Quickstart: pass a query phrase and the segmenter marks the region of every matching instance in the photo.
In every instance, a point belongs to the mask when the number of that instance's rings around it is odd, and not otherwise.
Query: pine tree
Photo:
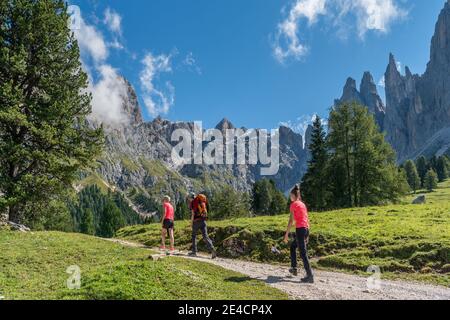
[[[436,171],[438,178],[439,182],[441,182],[445,181],[448,177],[448,173],[447,162],[445,156],[440,156],[442,157],[439,157],[436,163]]]
[[[181,200],[181,201],[178,202],[176,206],[175,215],[176,220],[186,220],[190,218],[191,214],[186,201]]]
[[[404,167],[406,174],[408,183],[411,189],[415,193],[420,187],[420,178],[416,168],[415,164],[412,160],[408,160],[405,164]]]
[[[424,187],[425,185],[425,178],[429,169],[428,163],[426,158],[423,156],[422,156],[417,159],[416,167],[421,181],[421,187]]]
[[[63,192],[70,189],[79,169],[90,165],[94,157],[99,154],[102,138],[102,130],[93,130],[85,123],[86,116],[91,113],[91,95],[85,92],[88,85],[88,77],[81,67],[79,48],[73,34],[69,28],[66,1],[58,0],[23,1],[22,0],[0,1],[0,189],[4,195],[0,205],[0,212],[6,210],[12,222],[29,222],[39,218],[39,210],[45,210],[45,204],[51,201],[58,200]]]
[[[121,212],[123,217],[124,217],[127,225],[134,225],[141,224],[144,222],[142,217],[133,210],[125,198],[122,194],[118,192],[113,192],[115,193],[109,193],[109,197],[113,200],[116,205]]]
[[[270,206],[272,202],[272,194],[271,190],[272,188],[270,183],[268,179],[263,179],[256,182],[253,187],[252,200],[252,208],[255,214],[266,215],[270,214]]]
[[[344,103],[334,108],[330,113],[329,126],[329,134],[327,140],[331,155],[328,170],[332,175],[327,181],[334,179],[341,180],[332,182],[341,188],[338,195],[332,197],[336,201],[334,205],[343,203],[346,207],[374,205],[388,201],[398,201],[401,196],[406,193],[407,187],[404,173],[396,167],[395,154],[391,146],[384,140],[384,136],[378,130],[373,116],[368,112],[367,108],[356,103]]]
[[[313,129],[309,148],[311,153],[311,159],[308,165],[308,170],[303,179],[301,184],[302,196],[309,208],[315,210],[324,210],[327,205],[327,187],[324,181],[326,174],[326,168],[328,160],[328,156],[326,146],[326,134],[319,116],[317,116],[313,124]]]
[[[211,215],[216,219],[221,219],[243,217],[248,217],[250,214],[250,201],[249,197],[247,193],[242,193],[235,190],[230,186],[226,185],[219,191],[214,193],[210,200],[210,207]]]
[[[446,164],[447,172],[447,176],[450,177],[450,157],[446,156],[444,156],[444,159]]]
[[[272,203],[271,201],[269,212],[270,210],[270,215],[276,215],[285,214],[289,212],[289,210],[287,210],[287,200],[283,193],[278,190],[274,187],[272,198]]]
[[[99,229],[97,233],[98,236],[106,238],[110,238],[114,236],[116,231],[125,226],[125,220],[120,211],[115,205],[113,201],[107,201],[100,214],[99,221]]]
[[[88,208],[81,212],[81,219],[79,228],[81,233],[90,235],[94,235],[95,233],[94,220],[94,215],[92,209]]]
[[[274,180],[263,179],[254,183],[251,202],[251,206],[253,211],[256,215],[275,215],[282,214],[286,213],[287,200],[283,193],[277,189]]]
[[[438,178],[436,173],[434,170],[430,169],[427,173],[425,177],[425,186],[427,190],[431,192],[435,190],[437,188],[438,184]]]
[[[428,169],[431,169],[435,171],[436,173],[437,169],[437,165],[438,159],[436,155],[433,155],[428,162]]]

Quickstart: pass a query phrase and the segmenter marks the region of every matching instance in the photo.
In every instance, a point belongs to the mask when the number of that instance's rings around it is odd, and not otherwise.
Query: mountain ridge
[[[183,129],[193,137],[195,123],[179,121],[174,122],[158,117],[150,121],[145,121],[142,116],[136,93],[133,87],[127,80],[123,79],[127,89],[127,95],[123,97],[123,109],[128,121],[112,124],[104,124],[106,143],[104,152],[98,161],[98,166],[94,174],[107,183],[127,194],[141,194],[151,198],[159,198],[165,194],[170,194],[177,201],[183,199],[188,192],[207,192],[211,193],[226,185],[230,185],[237,190],[251,192],[253,183],[263,178],[260,172],[262,165],[239,164],[227,165],[204,165],[187,164],[179,167],[172,161],[172,150],[175,144],[172,140],[172,134],[175,130]],[[279,129],[280,143],[279,147],[280,157],[280,168],[278,174],[266,177],[274,180],[279,189],[286,192],[295,184],[299,182],[307,168],[308,153],[303,136],[282,125]],[[215,128],[223,132],[228,129],[236,129],[229,119],[223,118]],[[93,126],[101,125],[97,120],[91,119]],[[240,128],[245,132],[249,132],[244,128]]]
[[[344,88],[342,96],[336,103],[355,101],[364,104],[374,114],[380,129],[386,133],[386,138],[397,153],[399,163],[422,155],[420,151],[427,145],[436,143],[435,135],[440,131],[450,127],[450,2],[447,1],[439,16],[431,42],[430,51],[430,59],[423,75],[413,74],[407,65],[405,69],[405,75],[398,70],[397,63],[393,54],[389,54],[389,60],[384,77],[385,83],[386,103],[383,104],[370,73],[366,72],[361,83],[366,82],[367,86],[361,85],[360,92],[356,88],[356,83],[353,79],[349,78]],[[448,139],[443,135],[443,147]]]

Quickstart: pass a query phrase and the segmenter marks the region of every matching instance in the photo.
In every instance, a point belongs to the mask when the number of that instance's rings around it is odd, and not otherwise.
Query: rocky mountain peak
[[[123,77],[120,77],[124,83],[126,87],[126,94],[123,98],[123,110],[127,118],[130,119],[130,123],[133,125],[139,125],[143,123],[143,119],[137,96],[135,90],[129,81]]]
[[[375,82],[374,81],[372,74],[369,72],[365,72],[363,75],[362,82],[361,80],[360,90],[361,94],[365,93],[370,94],[378,94]]]
[[[438,20],[435,27],[435,32],[431,42],[430,57],[430,61],[428,67],[429,69],[442,68],[446,70],[450,69],[450,2],[447,1],[439,16]]]
[[[368,107],[369,111],[375,115],[378,123],[381,128],[382,126],[382,122],[384,118],[385,108],[383,102],[378,93],[378,91],[372,75],[370,72],[365,72],[362,79],[360,87],[360,95],[364,104]]]
[[[335,100],[335,104],[338,105],[345,102],[356,102],[366,106],[371,113],[374,114],[376,122],[380,128],[383,128],[384,117],[385,113],[385,108],[382,100],[378,93],[376,85],[374,81],[373,77],[370,72],[365,72],[361,81],[360,88],[359,92],[356,86],[356,81],[352,78],[348,78],[344,87],[342,97],[339,99]]]
[[[226,118],[224,118],[217,124],[216,129],[221,130],[219,131],[224,131],[230,129],[235,129],[234,125]]]
[[[344,87],[342,96],[340,100],[342,102],[355,102],[362,103],[362,100],[357,88],[356,83],[356,82],[353,78],[349,77],[346,82],[346,83]]]
[[[408,66],[405,66],[405,72],[406,78],[412,78],[413,76],[413,75]]]
[[[396,60],[393,54],[391,53],[390,52],[389,59],[389,63],[387,67],[385,75],[386,79],[385,78],[386,82],[388,79],[397,80],[400,78],[401,78],[401,74],[398,69],[398,65]]]

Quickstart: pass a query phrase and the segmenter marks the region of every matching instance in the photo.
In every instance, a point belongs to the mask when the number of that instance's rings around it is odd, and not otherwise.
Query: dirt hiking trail
[[[315,284],[303,284],[300,282],[301,274],[297,277],[290,276],[288,272],[289,268],[277,265],[251,262],[231,259],[218,258],[212,261],[208,255],[200,255],[197,257],[189,257],[186,252],[177,252],[173,256],[205,262],[233,271],[241,273],[246,276],[234,281],[245,281],[250,278],[263,281],[269,285],[287,293],[291,299],[308,300],[450,300],[450,288],[406,281],[400,281],[380,280],[378,289],[368,289],[368,278],[344,273],[315,270]],[[129,247],[137,247],[151,249],[143,245],[118,239],[108,240]],[[167,257],[165,253],[160,254],[155,254],[151,256],[155,260]],[[153,251],[158,252],[158,248]]]

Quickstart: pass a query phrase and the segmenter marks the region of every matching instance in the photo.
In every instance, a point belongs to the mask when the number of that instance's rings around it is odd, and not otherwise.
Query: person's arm
[[[290,216],[289,221],[286,232],[284,239],[284,242],[287,243],[289,242],[289,235],[292,228],[293,223],[294,219],[293,220],[293,215],[291,212]]]
[[[167,206],[163,205],[163,210],[162,210],[163,212],[161,218],[161,224],[165,223],[164,222],[164,219],[166,215],[166,207]]]
[[[194,212],[192,204],[193,199],[190,203],[189,201],[188,207],[191,213],[191,219],[190,224],[191,222],[191,227],[193,226],[194,218]]]

